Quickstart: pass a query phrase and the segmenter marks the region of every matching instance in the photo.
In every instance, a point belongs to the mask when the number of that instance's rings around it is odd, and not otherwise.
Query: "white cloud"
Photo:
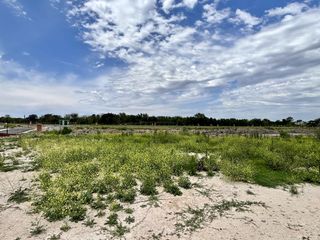
[[[103,57],[113,57],[124,62],[125,67],[118,67],[93,79],[86,79],[87,84],[78,87],[78,95],[70,86],[75,83],[65,84],[66,89],[58,89],[49,83],[43,84],[48,76],[30,72],[26,74],[24,69],[10,66],[0,67],[0,76],[5,84],[11,74],[17,79],[26,79],[20,88],[16,80],[17,89],[25,88],[34,93],[28,100],[36,105],[35,96],[39,93],[43,102],[49,106],[55,103],[53,92],[62,96],[55,105],[65,109],[70,109],[69,102],[83,110],[89,105],[91,110],[137,113],[142,112],[157,114],[192,114],[199,111],[219,117],[255,117],[277,118],[282,114],[296,111],[296,115],[305,118],[313,118],[318,112],[314,110],[319,106],[320,98],[319,80],[320,74],[320,12],[319,8],[309,9],[293,18],[289,18],[283,21],[264,26],[260,19],[243,10],[233,12],[229,9],[219,9],[216,2],[204,6],[203,19],[207,25],[181,25],[184,15],[163,15],[152,0],[138,0],[134,2],[127,0],[88,0],[80,5],[72,5],[69,15],[79,28],[84,41]],[[240,23],[250,28],[259,25],[259,29],[248,33],[244,36],[230,35],[219,28],[219,23],[231,18],[236,19],[236,24]],[[49,96],[50,102],[46,101],[40,90],[25,85],[29,81],[49,89],[42,91]],[[166,4],[168,10],[176,7],[173,1]],[[4,101],[9,101],[14,96],[7,96]],[[15,69],[13,73],[7,72],[10,68]],[[9,105],[20,107],[19,103]],[[103,63],[98,61],[96,67]],[[21,92],[14,94],[25,95]],[[80,99],[82,104],[78,104]]]
[[[168,14],[172,9],[176,8],[180,8],[184,7],[192,9],[197,4],[198,0],[182,0],[182,1],[177,3],[177,1],[175,0],[161,0],[162,6],[163,11]]]
[[[27,19],[31,20],[28,16],[27,12],[24,9],[23,5],[17,0],[3,0],[3,3],[13,10],[16,15],[20,17],[23,17]]]
[[[199,0],[183,0],[184,5],[188,7],[189,8],[193,8],[196,4],[198,1]]]
[[[235,13],[235,18],[231,19],[229,19],[233,22],[238,23],[242,23],[248,26],[248,27],[252,27],[257,25],[261,23],[263,21],[259,18],[258,18],[243,10],[237,9]]]
[[[174,4],[175,0],[162,0],[162,3],[163,9],[166,13],[170,12],[168,11],[171,10]]]
[[[202,112],[210,111],[212,103],[222,109],[246,109],[247,104],[255,108],[255,114],[259,115],[265,113],[261,106],[280,106],[287,96],[288,102],[292,101],[291,105],[287,104],[287,110],[291,110],[295,100],[293,90],[309,92],[304,87],[304,82],[309,82],[310,86],[315,86],[319,72],[312,70],[320,66],[320,57],[318,40],[320,36],[320,18],[319,9],[310,10],[293,19],[264,27],[258,32],[239,39],[234,39],[233,46],[229,47],[218,45],[213,41],[210,33],[205,33],[198,29],[186,26],[181,26],[179,22],[171,21],[161,16],[152,8],[153,19],[145,17],[143,21],[139,21],[140,27],[136,39],[134,32],[130,36],[125,33],[117,49],[111,47],[114,41],[120,41],[105,36],[111,33],[100,31],[99,35],[92,24],[92,31],[87,31],[85,35],[92,37],[90,44],[94,47],[99,45],[102,53],[106,54],[106,49],[116,56],[126,61],[128,65],[126,69],[120,69],[110,74],[101,76],[94,81],[100,86],[91,91],[87,91],[89,98],[88,103],[122,109],[128,107],[128,103],[138,109],[149,109],[166,106],[177,111],[183,108],[190,113],[195,110],[192,105],[202,101]],[[259,24],[260,20],[243,11],[239,10],[235,13],[246,25],[251,26]],[[258,94],[257,86],[270,86],[270,93],[275,92],[275,95],[263,96],[264,91]],[[293,94],[281,95],[276,86],[284,86],[290,84],[288,90]],[[219,96],[212,95],[215,89],[224,89],[221,101],[213,100]],[[116,22],[112,32],[121,32],[121,25]],[[320,101],[319,91],[312,91],[313,98]],[[317,105],[311,101],[308,106],[311,110]],[[250,97],[246,99],[243,93],[253,96],[256,100]],[[104,12],[104,18],[109,18],[108,13]],[[304,81],[298,81],[303,75]],[[234,81],[237,88],[232,88]],[[100,23],[102,19],[96,19]],[[156,36],[151,35],[155,32]],[[234,100],[234,108],[232,106]]]
[[[213,4],[207,4],[203,6],[204,11],[203,12],[203,17],[206,22],[213,24],[218,24],[222,22],[224,20],[228,18],[231,14],[231,10],[228,8],[223,9],[221,10],[217,10],[217,4],[215,3],[211,3]]]
[[[15,62],[7,61],[0,59],[0,83],[1,87],[0,104],[0,115],[11,114],[17,115],[35,113],[45,113],[49,112],[64,113],[67,111],[71,111],[76,108],[80,109],[81,108],[79,96],[75,93],[75,88],[74,77],[70,75],[68,76],[63,76],[63,83],[56,78],[33,70],[27,70]]]
[[[106,1],[104,0],[91,0],[80,6],[75,6],[70,10],[69,15],[80,19],[80,23],[84,31],[83,37],[84,41],[90,45],[96,50],[106,55],[119,58],[126,61],[131,62],[135,61],[135,58],[140,57],[144,54],[153,54],[157,49],[159,43],[163,41],[165,37],[175,38],[170,35],[177,33],[180,28],[174,28],[179,25],[174,24],[184,19],[184,15],[165,17],[158,13],[154,0],[139,0],[134,3],[129,0]],[[95,20],[82,21],[83,18],[91,19],[93,16]]]
[[[305,3],[293,2],[295,3],[291,3],[286,6],[282,8],[280,7],[272,9],[266,11],[268,16],[271,17],[277,16],[292,15],[296,15],[309,8]]]
[[[30,56],[30,53],[26,51],[23,51],[22,54],[24,56]]]

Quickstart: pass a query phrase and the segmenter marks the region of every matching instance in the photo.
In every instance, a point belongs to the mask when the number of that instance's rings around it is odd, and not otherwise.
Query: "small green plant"
[[[77,222],[80,221],[84,220],[86,212],[86,209],[82,206],[79,204],[80,205],[75,204],[71,206],[71,210],[70,210],[69,214],[71,221]]]
[[[124,221],[129,224],[134,223],[135,222],[135,218],[132,216],[127,216]]]
[[[178,196],[182,195],[182,193],[178,186],[175,184],[170,180],[166,182],[165,181],[164,187],[165,191],[174,195],[174,196]]]
[[[104,211],[100,210],[99,210],[95,216],[96,217],[100,217],[98,218],[105,216],[106,214]]]
[[[197,174],[198,168],[198,163],[199,165],[197,158],[194,156],[189,156],[186,160],[186,169],[189,175],[194,176]]]
[[[125,234],[129,232],[129,229],[125,226],[124,226],[120,223],[121,224],[117,224],[114,231],[112,232],[113,236],[117,237],[121,237],[125,235]]]
[[[265,207],[265,204],[261,202],[241,201],[232,200],[228,201],[224,200],[220,203],[211,205],[206,203],[202,208],[191,208],[190,206],[182,212],[176,214],[179,216],[180,221],[175,225],[178,233],[182,231],[186,231],[193,232],[198,229],[203,227],[204,223],[208,222],[212,222],[217,216],[222,216],[228,211],[232,209],[236,211],[249,211],[249,207],[254,205],[259,206]]]
[[[117,212],[123,209],[123,206],[120,204],[114,201],[114,202],[111,203],[109,207],[109,210],[115,212]]]
[[[64,223],[60,228],[61,231],[66,232],[70,230],[71,228],[72,227],[68,224],[69,223],[65,221]]]
[[[159,200],[158,196],[154,195],[150,195],[148,199],[149,202],[148,203],[149,206],[157,207],[161,206],[159,204]],[[148,206],[146,205],[142,205],[139,207],[143,207],[141,208]]]
[[[186,189],[190,189],[192,186],[191,182],[187,176],[183,176],[179,177],[178,181],[178,185],[183,188]]]
[[[150,179],[146,179],[142,184],[140,188],[140,193],[144,195],[155,195],[157,194],[156,185],[154,181]]]
[[[34,236],[39,235],[45,232],[45,230],[44,226],[40,224],[40,221],[36,221],[38,222],[32,222],[30,232],[31,236]]]
[[[211,177],[215,176],[215,172],[210,170],[207,171],[207,176],[210,177]]]
[[[133,203],[135,199],[136,195],[136,191],[133,189],[120,189],[116,194],[116,198],[120,200],[122,202],[124,202]]]
[[[135,211],[131,208],[126,208],[125,210],[124,208],[124,212],[128,214],[131,214]]]
[[[4,155],[3,157],[0,153],[0,171],[3,171],[5,167],[5,160]]]
[[[121,188],[124,189],[128,189],[133,187],[137,185],[137,183],[135,177],[131,174],[127,174],[123,179],[121,183]]]
[[[28,201],[29,199],[28,192],[27,194],[28,189],[22,189],[20,186],[16,191],[11,194],[8,200],[8,201],[13,202],[20,203]]]
[[[59,234],[54,234],[49,237],[48,240],[59,240],[61,237],[61,233]]]
[[[281,130],[279,133],[281,138],[290,138],[290,134],[288,132]]]
[[[289,189],[289,192],[293,195],[298,195],[299,193],[298,189],[295,185],[291,185]]]
[[[97,199],[97,200],[91,202],[90,206],[94,209],[106,209],[107,205],[103,202],[103,198],[102,200],[99,196]]]
[[[88,217],[87,217],[83,224],[84,225],[87,227],[93,228],[92,227],[97,223],[93,220],[95,219],[92,219]]]
[[[114,213],[110,214],[112,215],[109,215],[105,224],[113,226],[117,224],[118,222],[118,214]]]
[[[65,135],[70,134],[72,131],[72,129],[67,127],[64,127],[63,129],[59,131],[60,134]]]

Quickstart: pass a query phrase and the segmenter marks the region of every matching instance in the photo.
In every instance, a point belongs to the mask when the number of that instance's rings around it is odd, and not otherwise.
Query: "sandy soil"
[[[130,232],[125,234],[121,239],[231,239],[320,239],[320,187],[307,184],[298,185],[299,195],[291,195],[288,189],[280,188],[274,189],[251,184],[230,182],[220,175],[212,177],[191,177],[191,181],[196,185],[191,190],[182,190],[184,195],[175,197],[159,189],[158,201],[150,202],[146,196],[138,196],[134,204],[125,206],[135,209],[132,215],[136,221],[130,225],[122,221],[129,215],[123,212],[118,213],[123,225],[129,228]],[[60,239],[71,240],[83,239],[87,240],[120,238],[111,236],[113,229],[104,224],[109,214],[107,210],[105,216],[98,218],[95,210],[88,210],[88,215],[95,219],[96,224],[92,228],[84,226],[81,222],[77,223],[67,222],[72,227],[68,232],[61,232],[60,227],[65,223],[61,221],[51,223],[47,221],[39,214],[32,213],[31,202],[18,203],[8,202],[9,195],[19,188],[34,188],[36,172],[24,172],[20,170],[0,173],[0,240],[27,239],[49,239],[54,235],[60,235]],[[245,211],[236,211],[235,207],[213,217],[205,209],[202,220],[196,229],[189,231],[187,227],[182,230],[177,229],[177,223],[186,224],[179,212],[190,218],[194,216],[190,212],[186,212],[188,205],[192,209],[202,209],[205,203],[207,207],[219,205],[224,200],[228,201],[235,200],[239,202],[245,201],[258,202],[265,204],[248,206]],[[44,226],[45,232],[36,236],[31,236],[32,223],[37,223]]]

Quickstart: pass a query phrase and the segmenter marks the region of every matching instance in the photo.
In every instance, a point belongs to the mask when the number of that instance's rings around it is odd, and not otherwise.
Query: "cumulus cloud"
[[[280,7],[272,9],[266,11],[268,16],[271,17],[289,15],[296,15],[309,8],[307,4],[303,3],[295,2],[293,2],[284,7]]]
[[[162,4],[162,8],[164,11],[164,12],[168,14],[172,9],[177,8],[185,7],[191,9],[197,4],[198,0],[183,0],[179,2],[180,1],[172,0],[161,0]]]
[[[162,5],[163,9],[166,13],[170,12],[168,11],[171,10],[174,4],[175,0],[162,0]]]
[[[143,5],[131,5],[137,17],[131,20],[130,10],[126,10],[128,20],[124,24],[122,19],[117,17],[118,12],[106,3],[99,5],[99,1],[95,0],[76,11],[89,13],[98,17],[94,21],[83,23],[85,41],[103,54],[113,56],[123,60],[127,63],[127,67],[99,77],[99,87],[86,93],[91,104],[103,104],[121,109],[127,106],[128,102],[140,109],[149,106],[166,106],[171,109],[176,108],[182,108],[194,111],[193,105],[202,101],[201,111],[209,112],[213,103],[230,110],[234,101],[237,109],[245,108],[246,104],[256,108],[256,114],[263,112],[259,107],[267,105],[282,106],[283,102],[295,102],[293,89],[303,92],[304,82],[309,82],[309,87],[317,84],[316,80],[320,73],[312,70],[320,66],[320,58],[318,41],[320,34],[316,29],[320,29],[319,8],[309,10],[293,19],[262,27],[259,31],[243,37],[234,38],[232,47],[213,41],[215,32],[203,30],[194,26],[181,26],[179,16],[164,16],[159,13],[152,1],[145,1]],[[210,22],[219,22],[231,14],[245,25],[251,27],[261,23],[260,19],[243,10],[238,10],[232,14],[226,9],[224,17],[213,17],[218,9],[213,4],[204,6],[204,17]],[[283,95],[276,88],[290,84],[288,90],[293,94]],[[264,87],[269,86],[269,91],[278,94],[270,95],[264,92],[257,94]],[[223,93],[218,101],[212,100],[221,89]],[[313,97],[320,101],[319,91],[312,91]],[[126,0],[122,0],[117,3],[122,4]],[[311,101],[309,107],[315,107]],[[305,81],[298,81],[302,76]]]
[[[189,8],[193,8],[196,4],[198,0],[183,0],[184,5],[188,7]]]
[[[228,8],[227,8],[220,10],[217,9],[217,2],[213,3],[204,5],[203,8],[204,9],[203,14],[203,19],[207,22],[213,24],[217,24],[221,23],[224,20],[228,18],[231,14],[231,10]]]
[[[68,96],[69,87],[58,91],[69,97],[62,102],[70,102],[76,105],[80,100],[82,105],[87,105],[102,111],[122,111],[134,113],[145,112],[156,114],[193,114],[199,111],[219,117],[260,117],[277,118],[282,114],[294,115],[292,111],[296,111],[296,117],[314,118],[320,101],[319,81],[320,73],[320,9],[316,7],[307,9],[294,17],[285,21],[262,23],[261,19],[244,10],[218,9],[218,1],[204,5],[200,23],[182,24],[186,17],[182,11],[178,14],[164,14],[182,3],[187,7],[194,7],[197,1],[163,1],[161,6],[154,0],[139,0],[135,1],[123,0],[87,0],[79,4],[71,3],[68,15],[70,21],[77,26],[84,42],[101,55],[96,67],[103,64],[102,58],[115,58],[123,62],[124,67],[118,67],[93,79],[87,79],[87,86],[80,86],[76,95],[73,90]],[[241,25],[251,29],[244,35],[232,34],[219,27],[220,23]],[[0,76],[8,76],[9,72],[1,73],[5,68],[0,68]]]
[[[242,23],[248,26],[248,27],[252,27],[261,23],[262,20],[258,18],[243,10],[237,9],[235,13],[236,16],[233,18],[229,20],[231,21],[240,24]]]

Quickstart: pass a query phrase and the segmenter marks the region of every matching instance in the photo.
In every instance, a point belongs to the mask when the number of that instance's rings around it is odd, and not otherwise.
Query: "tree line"
[[[0,122],[4,123],[23,124],[35,123],[50,124],[58,124],[61,119],[69,120],[71,124],[84,124],[123,125],[167,125],[190,126],[301,126],[320,127],[320,118],[305,122],[301,120],[295,120],[291,117],[280,120],[273,121],[268,119],[239,119],[233,118],[219,119],[208,117],[201,113],[198,113],[193,116],[186,117],[176,116],[150,116],[147,114],[130,115],[123,113],[116,114],[112,113],[101,114],[83,115],[82,116],[76,113],[74,113],[63,116],[52,114],[45,114],[40,116],[33,114],[23,118],[13,117],[7,115],[0,117]]]

